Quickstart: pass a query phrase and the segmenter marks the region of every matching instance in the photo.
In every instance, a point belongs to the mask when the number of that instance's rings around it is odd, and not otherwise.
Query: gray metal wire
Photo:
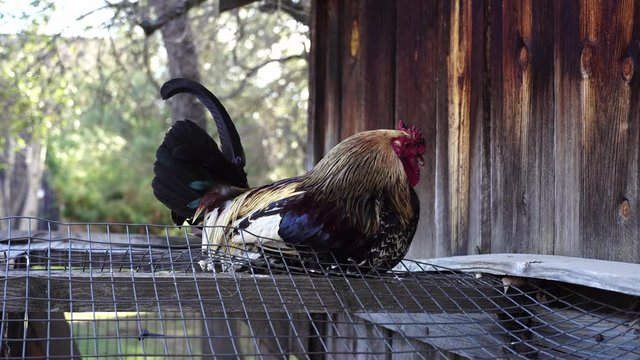
[[[309,249],[299,249],[303,255],[290,256],[280,253],[261,253],[256,261],[222,251],[214,254],[202,249],[199,229],[141,224],[77,223],[57,223],[35,218],[19,219],[28,225],[25,231],[12,228],[13,218],[0,218],[0,288],[3,298],[0,323],[0,357],[9,358],[208,358],[241,357],[301,359],[387,358],[448,358],[453,354],[469,358],[640,358],[640,297],[536,279],[522,280],[506,289],[500,276],[466,274],[422,262],[406,260],[394,269],[374,269],[339,263],[329,254],[318,254]],[[222,264],[237,264],[229,269]]]

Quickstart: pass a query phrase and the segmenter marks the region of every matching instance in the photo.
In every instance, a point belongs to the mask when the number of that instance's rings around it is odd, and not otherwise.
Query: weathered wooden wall
[[[530,252],[634,262],[640,262],[640,233],[638,193],[640,122],[640,80],[636,71],[640,49],[640,0],[609,1],[545,0],[494,1],[386,0],[323,0],[314,2],[312,33],[312,82],[309,165],[315,162],[342,138],[365,129],[390,128],[399,118],[421,127],[428,142],[428,158],[417,190],[422,202],[420,226],[409,255],[415,258],[493,252]]]

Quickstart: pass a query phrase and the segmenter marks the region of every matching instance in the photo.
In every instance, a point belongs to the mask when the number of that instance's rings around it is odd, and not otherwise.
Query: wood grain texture
[[[556,281],[571,284],[587,286],[593,288],[618,292],[631,295],[640,296],[640,264],[617,262],[562,256],[530,254],[485,254],[432,259],[423,260],[424,262],[451,269],[467,272],[472,272],[523,277]]]
[[[117,248],[150,249],[148,248],[161,249],[171,247],[175,249],[185,248],[188,246],[197,247],[202,241],[199,235],[186,235],[189,230],[185,228],[185,236],[170,236],[112,233],[96,232],[87,233],[60,231],[12,231],[8,233],[4,232],[0,233],[0,250],[9,250],[18,252],[27,250],[34,251],[59,251],[72,250],[76,251],[85,250],[103,250]]]
[[[64,314],[59,312],[33,312],[29,314],[29,330],[27,336],[27,342],[28,346],[26,356],[36,356],[36,354],[43,354],[40,356],[51,358],[61,358],[77,360],[81,360],[80,352],[77,343],[73,338],[70,323],[66,321]],[[42,341],[42,339],[47,339],[47,341]]]
[[[447,66],[439,61],[439,51],[443,51],[439,35],[439,5],[444,4],[438,0],[417,2],[408,0],[398,2],[396,57],[396,78],[395,119],[419,126],[426,141],[425,165],[421,169],[420,181],[415,188],[421,200],[420,219],[416,235],[409,251],[409,257],[426,255],[439,256],[447,253],[437,245],[435,194],[436,184],[436,155],[438,107],[437,97],[433,93],[446,92],[446,83],[438,81],[437,68]]]
[[[469,178],[468,227],[468,233],[466,241],[466,251],[461,246],[459,253],[472,254],[490,252],[491,240],[491,143],[491,95],[491,79],[489,75],[491,34],[490,29],[491,22],[490,13],[492,8],[489,0],[473,2],[471,23],[472,39],[470,73],[471,80],[470,103],[470,143]]]
[[[16,300],[5,303],[5,311],[23,311],[28,297],[28,311],[69,311],[72,303],[74,311],[115,311],[116,307],[118,311],[185,312],[220,311],[224,313],[247,312],[266,308],[270,314],[287,313],[327,313],[375,311],[425,312],[475,310],[491,311],[498,308],[500,291],[497,287],[479,282],[472,289],[474,296],[466,294],[466,287],[455,286],[447,277],[437,281],[431,274],[428,282],[391,277],[378,279],[329,277],[310,278],[305,276],[276,275],[272,276],[215,274],[179,274],[108,272],[29,271],[11,270],[2,277],[7,286],[0,287],[3,298]]]
[[[583,162],[583,175],[581,179],[581,233],[580,256],[593,258],[616,259],[631,261],[638,258],[638,237],[632,238],[623,236],[627,227],[636,227],[633,221],[629,221],[632,214],[627,210],[637,199],[637,163],[633,164],[629,161],[637,145],[632,143],[636,135],[630,132],[630,102],[631,88],[627,82],[633,67],[633,60],[627,55],[634,26],[639,26],[634,18],[634,5],[632,1],[603,2],[586,1],[581,4],[580,15],[581,28],[580,35],[584,44],[583,55],[584,76],[581,82],[583,141],[580,155]],[[590,53],[588,60],[584,52],[587,48]]]
[[[339,19],[339,10],[342,2],[336,0],[330,0],[319,2],[314,1],[312,14],[310,64],[310,91],[307,156],[306,168],[310,169],[334,146],[339,142],[341,117],[340,67],[339,56],[341,50],[339,41],[341,31]]]
[[[556,203],[558,207],[556,214],[556,236],[555,253],[560,254],[626,261],[640,261],[638,241],[637,201],[638,175],[637,157],[638,151],[638,114],[630,111],[637,108],[638,83],[634,76],[635,58],[632,44],[638,44],[638,26],[636,5],[631,1],[611,2],[584,1],[562,3],[555,23],[565,31],[556,44],[556,73],[563,74],[556,86],[557,101],[556,118]]]
[[[428,160],[417,188],[422,204],[420,225],[408,256],[419,257],[485,252],[526,252],[580,256],[621,261],[640,261],[640,232],[638,190],[640,127],[640,79],[636,74],[640,45],[639,0],[611,1],[572,0],[458,1],[400,1],[395,4],[340,0],[338,61],[342,72],[337,90],[341,103],[340,139],[356,131],[389,124],[368,114],[387,113],[389,93],[394,99],[388,118],[417,119],[428,140]],[[378,43],[371,45],[372,33]],[[386,30],[394,23],[395,32]]]
[[[353,345],[357,338],[356,333],[352,326],[348,325],[352,320],[354,315],[348,314],[336,314],[331,317],[331,325],[327,324],[326,339],[326,349],[331,351],[334,359],[343,360],[350,359],[353,353]]]
[[[356,324],[353,328],[356,335],[360,340],[354,342],[351,349],[353,353],[364,354],[359,356],[361,359],[373,360],[391,356],[392,342],[390,332],[386,329],[361,319],[354,315],[352,315]]]
[[[500,3],[494,1],[491,8],[493,23],[497,24],[492,31],[491,67],[492,89],[491,143],[491,198],[492,216],[491,231],[492,235],[491,252],[519,252],[552,253],[554,240],[553,135],[553,35],[553,2],[540,3],[525,0]]]
[[[448,136],[449,122],[448,117],[449,103],[448,79],[449,66],[447,60],[450,50],[451,22],[452,2],[439,2],[437,9],[438,33],[436,40],[437,44],[437,58],[436,76],[438,83],[437,92],[431,96],[435,95],[436,107],[436,151],[434,155],[436,163],[435,172],[435,188],[433,189],[435,201],[435,218],[436,238],[431,241],[431,246],[435,248],[436,256],[447,256],[451,254],[451,246],[452,242],[450,210],[452,205],[450,202],[451,198],[449,192],[451,179],[449,177],[449,148]],[[417,256],[414,252],[411,256]]]
[[[340,25],[343,30],[341,34],[341,78],[342,82],[341,95],[341,111],[342,121],[340,134],[342,139],[364,130],[393,127],[394,121],[395,49],[396,4],[394,0],[374,1],[343,1]]]
[[[555,185],[555,235],[554,254],[560,254],[570,256],[576,256],[580,254],[579,245],[582,232],[580,228],[579,213],[581,206],[579,192],[580,179],[582,175],[581,167],[582,161],[579,155],[582,141],[580,101],[580,83],[582,76],[580,61],[580,51],[583,46],[580,39],[578,22],[579,0],[569,0],[557,4],[554,16],[554,24],[558,29],[562,29],[563,35],[557,38],[554,44],[554,70],[556,74],[554,87],[555,93],[563,95],[557,96],[554,109],[555,141],[555,159],[554,163]]]
[[[448,122],[446,130],[447,142],[447,162],[448,172],[442,175],[448,177],[449,188],[445,190],[448,195],[450,228],[449,232],[451,237],[450,252],[454,254],[462,254],[467,252],[468,233],[469,189],[470,154],[471,92],[471,58],[473,46],[472,37],[472,2],[459,0],[453,1],[450,15],[450,39],[447,65],[448,101]]]
[[[362,319],[355,314],[339,313],[332,316],[332,325],[328,327],[326,335],[327,342],[327,348],[326,352],[331,354],[331,357],[335,359],[352,359],[355,353],[359,359],[374,359],[387,358],[391,356],[392,344],[389,331],[383,327],[372,324]]]

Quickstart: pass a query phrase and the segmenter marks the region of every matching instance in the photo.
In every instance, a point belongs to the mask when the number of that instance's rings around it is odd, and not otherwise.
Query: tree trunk
[[[161,34],[167,53],[169,72],[171,78],[181,77],[190,79],[196,81],[200,81],[200,75],[198,63],[197,53],[191,30],[187,13],[183,13],[161,27]],[[179,94],[170,99],[170,103],[173,122],[184,119],[189,119],[206,129],[206,121],[204,108],[196,98],[190,95]],[[155,11],[156,17],[160,17],[164,12],[173,11],[174,2],[161,0],[152,0],[150,3]]]
[[[0,162],[4,165],[0,170],[0,217],[15,216],[35,217],[39,215],[39,192],[42,180],[46,155],[46,146],[37,139],[33,139],[31,135],[23,133],[21,137],[26,144],[22,149],[17,148],[16,138],[5,132],[5,140],[0,157]],[[11,223],[12,229],[19,230],[36,229],[36,223],[31,224],[23,219],[14,219]],[[0,229],[8,225],[5,221],[0,224]]]

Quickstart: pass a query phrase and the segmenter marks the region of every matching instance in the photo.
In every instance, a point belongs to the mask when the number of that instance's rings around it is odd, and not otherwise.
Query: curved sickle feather
[[[237,131],[228,113],[217,97],[202,85],[195,81],[183,78],[175,78],[166,82],[161,88],[160,93],[164,101],[179,93],[189,93],[196,96],[205,106],[209,110],[215,121],[220,139],[222,152],[225,158],[237,166],[244,168],[246,161],[244,151]]]

